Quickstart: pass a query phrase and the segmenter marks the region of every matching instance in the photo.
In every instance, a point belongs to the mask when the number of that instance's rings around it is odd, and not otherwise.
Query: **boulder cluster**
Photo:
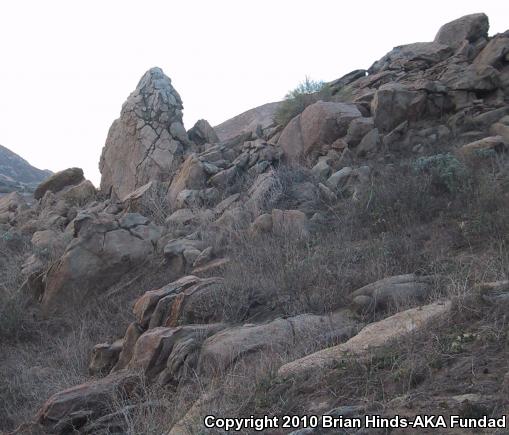
[[[112,124],[100,159],[101,185],[97,191],[77,167],[54,174],[37,187],[32,206],[16,192],[0,198],[0,228],[5,235],[30,235],[33,252],[24,262],[25,290],[32,293],[44,317],[58,314],[103,295],[127,273],[159,260],[171,273],[170,283],[158,289],[143,288],[133,307],[133,321],[119,340],[97,344],[91,351],[89,369],[93,380],[55,394],[40,408],[33,426],[45,433],[104,433],[120,424],[120,417],[103,405],[111,395],[133,391],[140,373],[149,382],[164,386],[177,386],[198,375],[204,382],[227,371],[233,364],[255,364],[259,353],[283,353],[306,342],[314,343],[305,356],[280,367],[278,376],[285,377],[327,367],[348,354],[364,355],[365,351],[425,327],[451,310],[449,300],[403,311],[367,326],[359,315],[368,312],[383,313],[386,308],[410,299],[426,305],[435,276],[397,275],[352,291],[348,307],[321,315],[278,316],[259,323],[229,324],[212,301],[223,288],[222,269],[228,262],[228,251],[218,252],[203,232],[204,226],[218,237],[234,237],[240,234],[270,234],[306,240],[324,217],[317,204],[360,200],[373,180],[375,164],[389,164],[402,155],[426,155],[443,146],[461,156],[484,150],[503,152],[509,145],[509,31],[490,37],[487,15],[475,13],[442,26],[433,41],[397,46],[366,70],[357,70],[327,85],[332,92],[329,101],[316,101],[283,127],[271,120],[277,103],[224,122],[217,130],[202,119],[186,132],[182,120],[183,102],[168,77],[157,67],[146,72]],[[283,169],[292,174],[293,165],[304,162],[311,166],[306,176],[282,176]]]

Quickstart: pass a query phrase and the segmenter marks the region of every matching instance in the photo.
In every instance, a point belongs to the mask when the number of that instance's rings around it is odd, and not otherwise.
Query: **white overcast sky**
[[[396,45],[433,39],[441,24],[469,13],[486,12],[491,20],[490,35],[509,29],[509,0],[420,1],[260,0],[186,0],[180,1],[132,0],[0,0],[0,142],[39,168],[57,171],[73,166],[83,167],[86,176],[97,185],[99,180],[98,161],[110,124],[119,114],[121,106],[144,72],[152,66],[159,66],[170,76],[184,103],[184,120],[187,129],[198,119],[203,117],[214,125],[250,108],[279,99],[307,75],[315,79],[332,80],[354,69],[367,67]]]

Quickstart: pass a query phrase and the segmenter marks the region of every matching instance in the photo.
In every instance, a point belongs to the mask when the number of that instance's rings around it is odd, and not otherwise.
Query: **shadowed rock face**
[[[82,168],[70,168],[52,175],[41,183],[38,186],[34,193],[35,199],[41,199],[48,190],[55,193],[60,191],[66,187],[76,185],[84,181],[84,176]]]
[[[99,166],[101,173],[101,190],[121,200],[132,191],[151,181],[170,181],[174,172],[182,160],[185,149],[190,143],[182,122],[182,100],[169,79],[160,68],[152,68],[144,74],[135,90],[123,105],[120,117],[111,126],[102,153]]]

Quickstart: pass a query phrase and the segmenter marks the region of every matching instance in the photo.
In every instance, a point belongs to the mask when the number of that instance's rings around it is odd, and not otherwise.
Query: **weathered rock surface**
[[[58,392],[47,400],[37,414],[37,420],[48,432],[56,434],[66,434],[82,427],[88,422],[108,413],[115,399],[127,395],[135,388],[138,376],[122,371],[104,378],[92,381]]]
[[[347,134],[349,125],[351,121],[362,116],[357,107],[353,104],[326,102],[320,101],[309,106],[299,115],[290,121],[281,134],[278,142],[287,158],[292,159],[296,159],[309,154],[316,150],[322,145],[331,144],[337,139]]]
[[[285,353],[303,343],[323,343],[338,340],[344,340],[352,336],[358,328],[358,323],[351,317],[347,311],[340,311],[327,315],[322,316],[305,314],[283,319],[277,319],[269,323],[258,325],[247,325],[226,329],[205,340],[200,354],[199,367],[200,372],[210,374],[219,374],[224,373],[226,369],[242,359],[246,361],[250,357],[256,358],[257,353],[261,352],[278,354]]]
[[[74,237],[59,260],[47,273],[45,290],[42,299],[42,305],[47,314],[57,308],[62,309],[69,304],[76,304],[82,302],[90,295],[100,293],[119,279],[122,275],[145,262],[155,251],[155,244],[161,233],[160,228],[148,222],[146,218],[136,214],[129,214],[119,217],[103,213],[98,214],[80,214],[74,221]]]
[[[467,15],[443,25],[439,30],[435,38],[435,42],[447,45],[454,48],[458,48],[465,40],[472,43],[482,38],[487,38],[489,27],[489,21],[487,16],[483,13],[477,13],[475,14]]]
[[[424,306],[403,311],[385,319],[371,324],[365,327],[355,336],[346,342],[330,348],[325,349],[284,365],[279,369],[278,374],[283,377],[302,374],[311,370],[320,370],[331,366],[334,362],[351,356],[360,357],[369,351],[388,344],[394,340],[400,339],[409,334],[424,329],[429,323],[446,315],[451,310],[451,303],[448,301],[443,303],[439,302]]]
[[[61,171],[52,175],[41,183],[39,185],[36,189],[34,193],[34,199],[41,199],[47,191],[55,193],[60,191],[66,187],[76,185],[84,181],[83,169],[79,168],[70,168],[63,171]]]
[[[152,68],[144,74],[135,90],[123,105],[120,118],[114,121],[110,129],[100,160],[101,180],[101,190],[117,198],[122,199],[131,192],[151,181],[170,182],[190,145],[182,120],[182,100],[170,81],[160,68]]]
[[[416,120],[424,114],[426,103],[426,95],[422,92],[411,90],[401,84],[391,83],[380,87],[376,93],[372,103],[372,110],[375,126],[383,132],[387,133],[406,120]]]
[[[423,69],[438,63],[444,60],[452,54],[452,49],[448,46],[438,42],[420,42],[396,47],[370,67],[368,71],[371,75],[385,70],[401,70]]]
[[[136,303],[133,310],[138,323],[144,328],[152,328],[160,326],[174,326],[191,323],[203,323],[220,320],[219,313],[213,312],[213,296],[223,281],[218,278],[201,279],[191,275],[182,278],[159,289],[146,292]]]
[[[198,145],[204,145],[205,143],[212,144],[219,142],[219,138],[216,133],[213,127],[204,119],[199,119],[195,124],[188,132],[188,136],[190,140]]]
[[[214,129],[221,141],[226,141],[234,138],[242,134],[255,132],[259,126],[263,129],[269,128],[274,123],[273,118],[280,104],[278,101],[273,103],[270,103],[251,109],[228,120],[214,127]]]

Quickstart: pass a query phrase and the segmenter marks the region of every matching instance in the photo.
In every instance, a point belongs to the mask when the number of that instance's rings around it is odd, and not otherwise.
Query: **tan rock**
[[[101,343],[94,346],[92,350],[90,362],[88,367],[90,375],[106,375],[113,367],[117,362],[124,342],[121,338],[113,343]]]
[[[172,179],[186,152],[191,146],[182,123],[182,100],[170,81],[160,68],[152,68],[144,74],[135,90],[124,104],[119,118],[115,120],[110,128],[100,160],[101,180],[101,190],[106,193],[110,193],[116,198],[121,199],[140,187],[152,181],[168,182]]]
[[[133,312],[138,323],[144,327],[148,327],[150,320],[159,301],[163,298],[172,294],[180,293],[189,287],[200,281],[196,276],[186,276],[159,289],[145,292],[136,302],[133,309]]]
[[[77,205],[82,206],[95,199],[97,193],[95,187],[89,180],[85,180],[80,183],[74,186],[67,188],[60,196],[67,202],[73,205]]]
[[[362,116],[356,106],[352,104],[328,102],[320,101],[309,106],[299,115],[290,121],[283,131],[278,141],[285,155],[289,159],[298,159],[315,151],[318,151],[322,145],[330,145],[337,139],[346,134],[351,121]]]
[[[507,61],[506,58],[509,52],[509,35],[505,34],[501,34],[494,37],[479,54],[474,60],[474,65],[500,67],[503,63]]]
[[[271,214],[272,220],[272,233],[280,236],[285,235],[295,237],[301,237],[309,235],[308,226],[308,220],[305,214],[299,210],[283,210],[273,209]]]
[[[207,176],[204,167],[202,163],[194,153],[185,160],[172,182],[168,191],[167,198],[171,206],[175,204],[179,193],[186,189],[201,189],[206,187]]]
[[[199,367],[199,373],[221,375],[232,365],[241,360],[247,361],[250,357],[256,359],[260,352],[278,355],[305,343],[314,344],[331,340],[343,340],[352,336],[357,329],[358,323],[345,311],[340,311],[327,315],[322,316],[307,314],[300,315],[284,319],[277,319],[268,323],[256,325],[246,325],[226,329],[212,336],[205,341],[200,354]]]
[[[302,374],[314,370],[322,370],[332,366],[336,362],[351,356],[358,358],[366,354],[371,350],[387,345],[394,340],[400,339],[413,332],[420,331],[432,322],[447,315],[451,309],[451,301],[439,302],[400,312],[392,316],[364,327],[358,334],[344,343],[314,353],[284,365],[279,369],[278,374],[283,377]]]
[[[457,150],[457,153],[465,157],[475,157],[476,153],[481,152],[485,150],[493,150],[497,152],[501,152],[507,148],[507,144],[502,136],[491,136],[464,145]]]
[[[221,324],[207,324],[205,325],[190,325],[175,327],[157,327],[149,330],[140,336],[135,345],[133,355],[128,367],[135,370],[142,370],[149,380],[153,380],[164,371],[165,383],[171,378],[177,380],[180,376],[177,372],[180,367],[176,360],[183,362],[189,357],[188,351],[195,351],[207,337],[215,333],[225,327]],[[193,339],[194,344],[193,348],[179,346],[179,343]],[[168,364],[168,360],[171,356],[170,366],[173,370],[165,370]]]

